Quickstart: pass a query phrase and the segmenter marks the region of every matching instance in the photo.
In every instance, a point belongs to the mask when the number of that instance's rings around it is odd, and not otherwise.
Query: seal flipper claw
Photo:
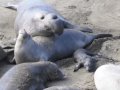
[[[75,65],[74,72],[78,71],[82,66],[83,68],[83,64],[81,63],[77,63],[79,64]]]
[[[74,53],[74,57],[78,64],[75,66],[75,68],[74,68],[74,72],[79,70],[82,66],[85,67],[87,71],[89,71],[89,72],[92,71],[93,67],[96,66],[94,65],[94,61],[93,58],[91,57],[93,54],[91,54],[91,53],[83,49],[79,49],[75,51],[75,53]],[[91,56],[90,56],[91,55]]]
[[[9,63],[12,64],[16,64],[15,59],[15,58],[14,56],[12,60],[9,60]]]

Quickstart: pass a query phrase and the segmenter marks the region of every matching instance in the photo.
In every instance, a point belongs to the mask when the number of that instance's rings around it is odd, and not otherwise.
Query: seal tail
[[[83,47],[86,48],[91,45],[91,44],[94,40],[95,39],[103,38],[108,37],[112,37],[114,35],[110,34],[97,34],[99,35],[95,35],[91,41],[92,42],[90,42],[85,46]]]
[[[108,37],[112,37],[114,35],[110,34],[97,34],[99,35],[95,35],[95,39],[103,38]]]

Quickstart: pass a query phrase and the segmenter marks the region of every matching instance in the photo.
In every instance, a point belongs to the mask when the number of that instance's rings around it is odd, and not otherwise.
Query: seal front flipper
[[[3,7],[10,9],[17,11],[18,5],[17,4],[13,4],[9,3],[5,6]]]
[[[83,68],[83,64],[81,63],[79,63],[75,65],[74,72],[78,71],[82,66]]]
[[[10,64],[16,64],[15,58],[14,56],[12,60],[9,60]]]
[[[89,28],[85,27],[82,27],[78,25],[73,25],[73,24],[69,22],[64,20],[63,23],[64,21],[64,28],[67,29],[74,29],[80,31],[89,33],[93,33],[93,30]]]

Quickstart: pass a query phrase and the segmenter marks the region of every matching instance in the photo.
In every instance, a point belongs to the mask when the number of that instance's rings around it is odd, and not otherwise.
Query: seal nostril
[[[45,25],[46,30],[49,31],[51,30],[51,28]]]
[[[49,31],[52,29],[50,28],[45,29],[48,31]]]
[[[58,18],[57,15],[53,15],[52,19],[57,19]]]

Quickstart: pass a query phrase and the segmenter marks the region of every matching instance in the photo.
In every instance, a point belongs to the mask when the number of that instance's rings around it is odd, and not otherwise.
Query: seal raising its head
[[[88,35],[80,31],[76,31],[76,27],[78,26],[73,25],[67,21],[54,9],[49,5],[45,3],[41,0],[23,0],[23,2],[22,2],[17,5],[8,5],[7,8],[9,8],[16,9],[18,13],[15,23],[15,27],[16,33],[18,37],[17,40],[15,47],[15,58],[17,63],[20,63],[34,61],[47,60],[52,61],[60,59],[67,57],[71,55],[78,49],[86,47],[90,45],[93,40],[100,37],[104,37],[111,36],[111,35]],[[23,29],[25,29],[28,34],[23,34],[23,36],[20,34],[18,35],[19,31]]]
[[[58,35],[62,34],[62,33],[65,27],[66,28],[73,28],[77,26],[73,25],[64,18],[51,6],[47,4],[41,0],[23,0],[22,2],[17,5],[8,4],[7,8],[11,8],[12,9],[17,10],[17,14],[18,12],[15,23],[15,30],[17,35],[18,33],[18,31],[22,28],[26,29],[26,30],[29,34],[34,36],[39,35],[49,36],[54,33],[54,34],[58,34]]]
[[[90,35],[88,35],[80,31],[72,30],[65,30],[62,35],[58,36],[53,35],[53,36],[48,37],[41,35],[43,36],[38,36],[32,37],[25,31],[27,30],[21,29],[23,30],[19,30],[19,32],[17,40],[15,46],[15,52],[14,50],[15,59],[16,63],[32,62],[44,60],[47,61],[53,61],[65,58],[70,56],[77,50],[82,48],[83,49],[87,46],[91,44],[94,39],[103,37],[112,36],[108,34]],[[84,65],[87,63],[87,70],[90,66],[91,67],[91,60],[87,61],[87,62],[84,59],[82,63],[86,63]],[[82,53],[86,56],[88,57],[84,51],[80,51],[82,52],[78,52],[77,55]],[[82,58],[83,59],[86,57]],[[79,59],[78,57],[77,59]],[[78,63],[80,63],[79,61]]]
[[[15,66],[12,68],[7,72],[3,76],[0,80],[0,90],[43,90],[45,88],[44,84],[48,81],[50,80],[63,79],[63,75],[64,76],[57,66],[57,65],[51,62],[45,61],[40,61],[42,62],[26,63],[20,64]]]

